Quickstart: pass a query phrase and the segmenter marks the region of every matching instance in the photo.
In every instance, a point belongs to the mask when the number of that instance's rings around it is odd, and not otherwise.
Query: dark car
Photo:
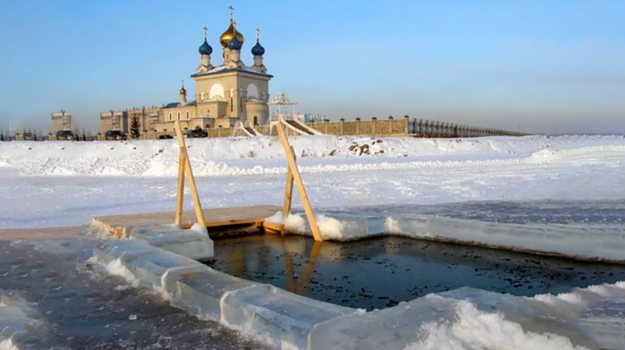
[[[184,133],[185,137],[190,138],[204,138],[208,136],[208,135],[204,130],[200,129],[194,129],[190,130],[186,130]]]
[[[125,140],[127,139],[127,135],[119,130],[110,130],[105,133],[105,140]]]
[[[70,130],[61,130],[57,132],[56,136],[57,140],[70,140],[70,141],[75,139],[73,132]]]
[[[37,139],[36,135],[34,133],[26,132],[27,133],[23,133],[23,140],[25,140],[36,141]]]

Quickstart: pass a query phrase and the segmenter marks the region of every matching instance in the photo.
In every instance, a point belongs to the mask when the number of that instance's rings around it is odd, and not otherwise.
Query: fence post
[[[356,135],[359,135],[360,131],[359,129],[360,119],[358,116],[356,119]]]
[[[378,118],[374,117],[372,119],[372,135],[370,136],[375,136],[376,132],[376,123],[377,119]]]
[[[342,118],[340,119],[339,130],[339,135],[341,135],[342,137],[344,130],[343,132],[344,128],[344,118]]]
[[[405,115],[404,118],[405,121],[404,134],[408,135],[409,133],[409,116],[407,115]]]
[[[328,134],[328,131],[329,119],[325,119],[325,134]]]

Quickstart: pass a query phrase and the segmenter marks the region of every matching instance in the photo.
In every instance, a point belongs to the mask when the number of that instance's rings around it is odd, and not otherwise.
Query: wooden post
[[[290,212],[292,201],[293,186],[294,178],[290,168],[287,166],[287,175],[285,193],[283,208],[283,223],[281,233],[284,234],[286,233],[285,227],[286,221]],[[290,146],[289,149],[294,159],[296,159],[294,151],[292,146]]]
[[[279,136],[288,162],[288,166],[292,175],[302,202],[313,236],[316,241],[323,241],[311,206],[298,168],[286,136],[283,123],[278,123],[277,126]]]
[[[197,223],[206,228],[206,224],[198,193],[186,147],[179,120],[176,120],[174,124],[175,129],[178,140],[180,156],[179,157],[179,164],[177,196],[176,207],[176,224],[182,224],[183,201],[184,195],[184,177],[185,173],[190,186],[190,189],[194,207]]]
[[[182,224],[183,209],[184,191],[185,162],[186,163],[185,153],[180,148],[179,154],[179,158],[178,179],[177,188],[176,211],[175,222],[178,226]]]

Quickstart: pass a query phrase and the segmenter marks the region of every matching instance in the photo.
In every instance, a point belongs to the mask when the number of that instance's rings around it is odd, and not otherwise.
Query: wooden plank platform
[[[230,226],[243,225],[253,225],[261,227],[265,218],[269,217],[282,210],[281,206],[271,205],[257,205],[253,206],[203,209],[203,211],[206,222],[207,228],[222,228]],[[175,220],[175,213],[173,212],[163,212],[123,215],[92,217],[92,223],[97,226],[119,236],[123,236],[127,227],[148,226],[167,224],[173,224]],[[184,228],[189,228],[197,221],[193,210],[183,212],[182,222],[181,226]]]
[[[79,233],[79,227],[64,227],[42,228],[9,229],[0,229],[0,240],[12,240],[16,239],[35,240],[42,239],[65,238],[69,238]]]

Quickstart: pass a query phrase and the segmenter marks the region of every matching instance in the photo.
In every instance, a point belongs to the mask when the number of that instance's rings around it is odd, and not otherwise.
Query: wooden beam
[[[180,226],[182,223],[184,195],[184,187],[185,165],[185,153],[182,148],[180,148],[179,155],[178,177],[177,188],[176,206],[175,223]]]
[[[294,178],[290,168],[287,166],[287,175],[285,193],[283,209],[283,225],[281,231],[282,234],[285,234],[286,221],[290,213],[292,203],[292,199]],[[290,146],[289,149],[294,158],[296,160],[294,151],[292,146]]]
[[[261,225],[266,234],[272,234],[279,233],[283,232],[283,225],[270,222],[266,221],[263,221]]]
[[[201,226],[205,228],[207,227],[202,208],[198,192],[192,171],[191,164],[190,166],[190,161],[187,154],[186,159],[186,173],[188,182],[189,182],[191,194],[194,206],[194,209],[197,221]]]
[[[184,191],[184,178],[179,175],[186,174],[187,181],[189,182],[190,190],[193,202],[197,223],[206,228],[206,223],[200,201],[187,150],[179,120],[176,120],[174,124],[178,140],[180,155],[179,159],[183,161],[183,163],[179,165],[179,170],[177,207],[177,211],[180,206],[180,213],[176,211],[176,220],[179,220],[179,214],[181,220]]]
[[[313,236],[316,241],[323,241],[311,206],[298,168],[289,144],[285,132],[283,123],[278,123],[277,126],[279,136],[288,162],[288,166],[292,174],[300,196]]]

